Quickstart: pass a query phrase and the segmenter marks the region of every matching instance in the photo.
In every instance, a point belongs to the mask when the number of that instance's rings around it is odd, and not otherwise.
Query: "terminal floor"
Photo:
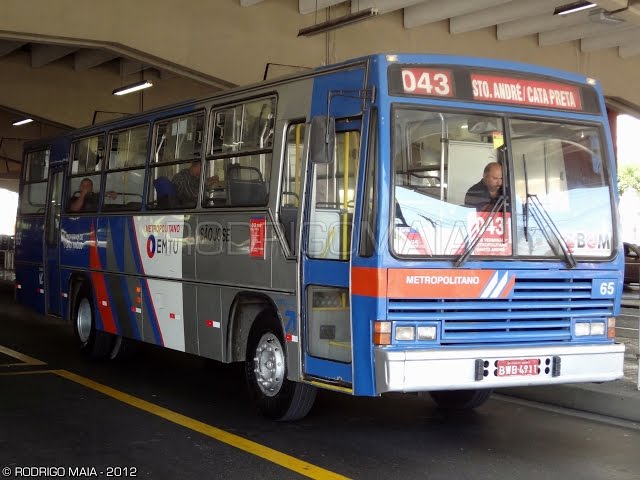
[[[32,467],[92,467],[103,477],[110,466],[135,467],[137,477],[152,478],[284,479],[288,478],[437,479],[492,479],[499,478],[538,479],[638,479],[640,428],[633,423],[611,423],[572,412],[547,408],[497,395],[475,413],[444,415],[429,400],[415,396],[391,395],[379,399],[357,398],[322,391],[309,417],[299,422],[282,425],[257,416],[247,398],[239,366],[224,366],[191,356],[143,345],[137,357],[127,362],[85,362],[78,353],[70,326],[55,318],[35,315],[12,302],[11,292],[0,292],[0,469]]]

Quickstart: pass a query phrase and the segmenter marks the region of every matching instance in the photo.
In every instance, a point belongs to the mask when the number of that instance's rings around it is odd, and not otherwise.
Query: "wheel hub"
[[[76,321],[78,334],[81,342],[86,343],[90,337],[92,321],[92,317],[91,306],[89,302],[86,298],[83,298],[78,306],[77,317]]]
[[[283,348],[278,338],[273,333],[265,333],[261,338],[257,345],[254,359],[254,370],[257,384],[263,394],[270,397],[277,395],[281,388],[284,380],[285,368],[285,362]]]

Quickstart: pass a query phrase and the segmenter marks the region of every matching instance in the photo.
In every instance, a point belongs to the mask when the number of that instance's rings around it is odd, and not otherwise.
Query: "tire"
[[[298,420],[306,416],[312,407],[316,396],[317,389],[310,385],[291,381],[287,379],[288,367],[286,361],[286,353],[280,329],[275,326],[275,320],[263,321],[259,318],[254,324],[249,335],[245,368],[245,375],[250,393],[258,409],[263,416],[279,421],[289,421]]]
[[[452,411],[455,410],[470,410],[481,406],[488,400],[492,393],[492,389],[476,389],[474,390],[466,390],[438,391],[430,392],[431,397],[440,409]]]
[[[132,358],[136,355],[138,348],[138,344],[135,340],[118,335],[113,337],[112,348],[109,354],[109,360],[118,361],[126,361]]]
[[[72,320],[73,320],[75,335],[79,343],[81,353],[86,357],[93,360],[105,359],[109,356],[113,349],[113,336],[105,332],[96,329],[95,316],[95,311],[91,292],[86,285],[80,288],[75,298]]]

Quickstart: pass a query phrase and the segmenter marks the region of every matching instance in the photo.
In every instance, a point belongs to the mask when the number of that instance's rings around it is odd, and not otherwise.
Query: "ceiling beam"
[[[335,5],[346,2],[343,0],[299,0],[299,13],[304,15]]]
[[[500,23],[497,27],[497,38],[500,40],[506,40],[524,37],[532,34],[559,29],[564,29],[576,25],[589,23],[588,12],[579,12],[571,15],[553,15],[548,13],[539,15],[532,17],[514,20],[504,23]]]
[[[633,43],[640,39],[640,27],[636,27],[625,31],[615,32],[599,36],[581,39],[581,52],[590,52],[613,47],[621,46],[629,43]]]
[[[146,69],[151,68],[151,66],[143,62],[133,60],[125,58],[120,58],[120,75],[123,77],[136,73],[142,72]]]
[[[414,28],[472,12],[480,11],[484,9],[508,3],[512,0],[475,0],[471,2],[467,0],[432,0],[426,2],[405,8],[404,13],[404,28]]]
[[[373,7],[377,8],[380,14],[387,13],[405,8],[410,6],[419,4],[424,2],[424,0],[359,0],[355,2],[351,1],[351,12],[353,13]]]
[[[640,54],[640,39],[638,41],[621,46],[618,49],[618,55],[622,58],[629,58]]]
[[[553,31],[540,33],[538,39],[539,46],[551,46],[566,42],[594,36],[603,35],[635,28],[635,26],[627,24],[616,25],[612,25],[593,23],[587,23]]]
[[[113,52],[93,49],[82,49],[75,54],[74,59],[74,71],[84,71],[98,66],[114,59],[119,56]]]
[[[0,57],[7,55],[27,44],[25,42],[4,40],[0,40]]]
[[[78,50],[78,47],[43,44],[33,44],[31,50],[31,64],[33,68],[39,68],[44,66],[68,55]]]
[[[497,6],[485,9],[481,11],[451,18],[450,25],[450,33],[462,33],[476,30],[525,17],[529,17],[545,13],[551,14],[556,6],[566,3],[566,0],[517,0],[504,5]]]
[[[626,9],[619,12],[613,15],[615,17],[640,26],[640,3],[637,1],[629,0],[630,4]]]
[[[626,8],[631,0],[595,0],[592,2],[596,4],[605,10],[610,11],[618,10]]]

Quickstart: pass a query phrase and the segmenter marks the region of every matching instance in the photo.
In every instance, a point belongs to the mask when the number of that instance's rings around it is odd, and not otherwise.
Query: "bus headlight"
[[[436,326],[419,326],[418,329],[418,340],[435,340],[437,337],[437,331]]]
[[[574,333],[576,337],[587,336],[604,336],[606,332],[605,322],[599,321],[592,322],[576,322],[574,328]]]
[[[416,331],[414,326],[397,326],[395,330],[395,339],[399,341],[411,341],[415,340],[415,335]]]
[[[590,334],[595,336],[596,335],[601,335],[601,336],[605,335],[606,331],[605,324],[604,322],[595,322],[591,323],[591,329]]]
[[[590,334],[590,323],[586,322],[576,322],[574,328],[574,333],[576,337],[585,336],[591,335]]]

